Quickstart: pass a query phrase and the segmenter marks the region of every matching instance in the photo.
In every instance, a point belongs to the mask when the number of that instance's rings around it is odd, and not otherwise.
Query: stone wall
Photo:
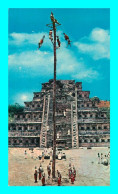
[[[57,142],[57,146],[61,146],[65,145],[67,147],[71,148],[75,148],[87,146],[109,146],[110,142],[110,135],[109,120],[106,116],[107,112],[99,109],[98,106],[99,101],[92,101],[89,97],[91,91],[82,91],[82,82],[76,82],[76,84],[74,80],[57,80],[56,85],[56,122]],[[34,96],[32,102],[25,102],[25,108],[23,113],[21,115],[20,113],[14,116],[14,122],[9,123],[9,146],[20,146],[18,147],[25,146],[30,146],[51,147],[53,143],[53,80],[48,80],[50,81],[46,83],[42,83],[42,88],[40,92],[34,92]]]

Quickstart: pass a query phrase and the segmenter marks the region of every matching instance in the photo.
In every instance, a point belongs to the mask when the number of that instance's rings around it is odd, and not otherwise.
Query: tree
[[[98,102],[99,104],[100,100],[97,96],[94,97],[92,97],[91,100],[93,102]]]
[[[24,106],[22,106],[17,103],[13,104],[15,105],[10,105],[8,106],[9,120],[13,119],[14,115],[20,113],[22,113],[24,110]]]

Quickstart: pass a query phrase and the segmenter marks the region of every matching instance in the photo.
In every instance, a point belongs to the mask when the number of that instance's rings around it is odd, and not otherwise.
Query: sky
[[[53,67],[54,63],[53,54],[53,46],[49,38],[49,32],[50,28],[45,25],[51,23],[50,17],[50,13],[53,12],[54,16],[61,25],[57,27],[57,34],[60,38],[61,46],[57,51],[57,79],[72,80],[82,82],[83,90],[90,91],[90,97],[98,96],[102,100],[110,100],[110,9],[93,8],[89,9],[80,8],[74,9],[56,8],[51,9],[45,8],[46,9],[30,8],[9,8],[8,29],[8,59],[9,81],[9,104],[19,103],[19,104],[23,105],[25,101],[31,101],[33,97],[33,92],[40,92],[42,83],[47,82],[51,79],[53,79]],[[63,33],[67,34],[72,42],[70,46],[67,47],[67,43],[64,39]],[[44,36],[45,35],[44,43],[40,49],[37,49],[39,40]]]

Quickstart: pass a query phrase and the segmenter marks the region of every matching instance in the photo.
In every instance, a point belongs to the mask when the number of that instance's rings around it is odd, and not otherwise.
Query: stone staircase
[[[47,146],[47,131],[48,121],[49,107],[50,99],[50,95],[46,96],[44,96],[43,111],[42,121],[41,130],[40,145],[41,148],[46,148]]]
[[[78,148],[79,147],[78,136],[78,130],[77,115],[77,91],[76,89],[75,95],[75,99],[76,100],[72,101],[71,106],[71,122],[72,136],[72,148]]]

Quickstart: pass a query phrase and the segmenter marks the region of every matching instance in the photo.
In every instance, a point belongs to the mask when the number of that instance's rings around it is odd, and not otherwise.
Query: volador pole
[[[56,109],[56,48],[57,50],[56,45],[56,27],[60,25],[61,25],[54,17],[52,12],[51,11],[51,15],[50,17],[52,22],[51,24],[47,24],[47,26],[51,28],[52,30],[53,28],[54,38],[53,46],[54,54],[54,73],[53,88],[53,154],[52,169],[52,178],[55,178],[55,168],[56,152],[56,115],[55,117]]]
[[[55,22],[53,22],[54,39],[54,80],[53,85],[54,83],[53,88],[53,131],[54,129],[53,134],[53,155],[52,170],[52,177],[55,178],[55,167],[56,153],[56,120],[55,116],[56,108],[56,29]]]

